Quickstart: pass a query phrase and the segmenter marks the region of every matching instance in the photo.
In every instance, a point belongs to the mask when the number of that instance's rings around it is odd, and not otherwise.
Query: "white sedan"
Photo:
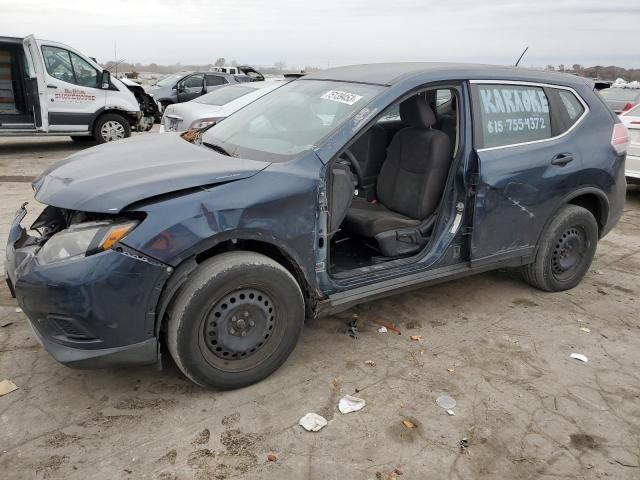
[[[252,102],[287,83],[291,79],[271,80],[256,82],[250,82],[235,84],[217,89],[209,93],[187,102],[169,105],[165,110],[161,121],[160,132],[181,132],[193,128],[204,128],[223,119]]]
[[[640,182],[640,103],[634,107],[626,111],[619,116],[621,120],[627,127],[629,131],[630,144],[627,151],[626,166],[626,175],[628,180],[632,180],[636,182]]]

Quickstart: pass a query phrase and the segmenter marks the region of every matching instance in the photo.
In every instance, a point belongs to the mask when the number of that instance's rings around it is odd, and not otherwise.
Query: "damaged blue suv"
[[[370,299],[407,289],[503,267],[519,268],[528,284],[550,292],[576,287],[589,268],[598,242],[620,220],[625,196],[626,129],[598,96],[589,80],[568,75],[493,66],[412,63],[363,65],[331,69],[302,77],[263,97],[218,124],[201,131],[134,138],[85,150],[49,168],[33,184],[36,200],[47,206],[28,231],[20,225],[26,210],[19,209],[9,234],[6,260],[8,284],[44,347],[59,361],[70,366],[91,367],[158,362],[164,345],[184,374],[197,385],[234,389],[261,380],[282,365],[297,344],[305,318],[334,313]]]

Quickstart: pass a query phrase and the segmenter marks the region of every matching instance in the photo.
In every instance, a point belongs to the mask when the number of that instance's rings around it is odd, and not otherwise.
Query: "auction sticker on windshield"
[[[321,96],[322,99],[329,100],[349,105],[352,105],[364,97],[359,95],[347,92],[335,90],[332,90],[327,92]]]

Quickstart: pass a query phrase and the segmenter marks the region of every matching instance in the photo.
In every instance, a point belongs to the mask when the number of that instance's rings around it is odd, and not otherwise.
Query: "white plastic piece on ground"
[[[449,416],[454,416],[456,415],[454,410],[450,409],[449,409],[446,411]]]
[[[446,410],[452,410],[456,405],[456,400],[453,398],[447,395],[441,395],[436,399],[436,403],[442,408]]]
[[[314,432],[318,431],[327,425],[327,420],[323,417],[317,414],[313,413],[308,413],[300,419],[299,423],[305,430]]]
[[[22,309],[18,307],[16,307],[15,310],[16,313],[18,313],[22,312]]]
[[[378,330],[379,333],[387,333],[388,329],[384,326],[381,326]]]
[[[339,409],[342,414],[345,414],[358,411],[362,409],[366,404],[365,400],[349,395],[347,395],[340,400],[338,406]]]
[[[586,363],[588,362],[588,358],[585,355],[577,353],[571,353],[569,357],[583,362]]]
[[[0,397],[12,392],[18,389],[19,388],[16,384],[9,380],[4,380],[0,381]]]

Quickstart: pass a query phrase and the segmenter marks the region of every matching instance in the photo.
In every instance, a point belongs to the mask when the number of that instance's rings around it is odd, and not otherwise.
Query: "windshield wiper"
[[[233,155],[221,146],[206,142],[201,143],[209,148],[210,148],[217,152],[227,156],[233,157],[235,155]]]

